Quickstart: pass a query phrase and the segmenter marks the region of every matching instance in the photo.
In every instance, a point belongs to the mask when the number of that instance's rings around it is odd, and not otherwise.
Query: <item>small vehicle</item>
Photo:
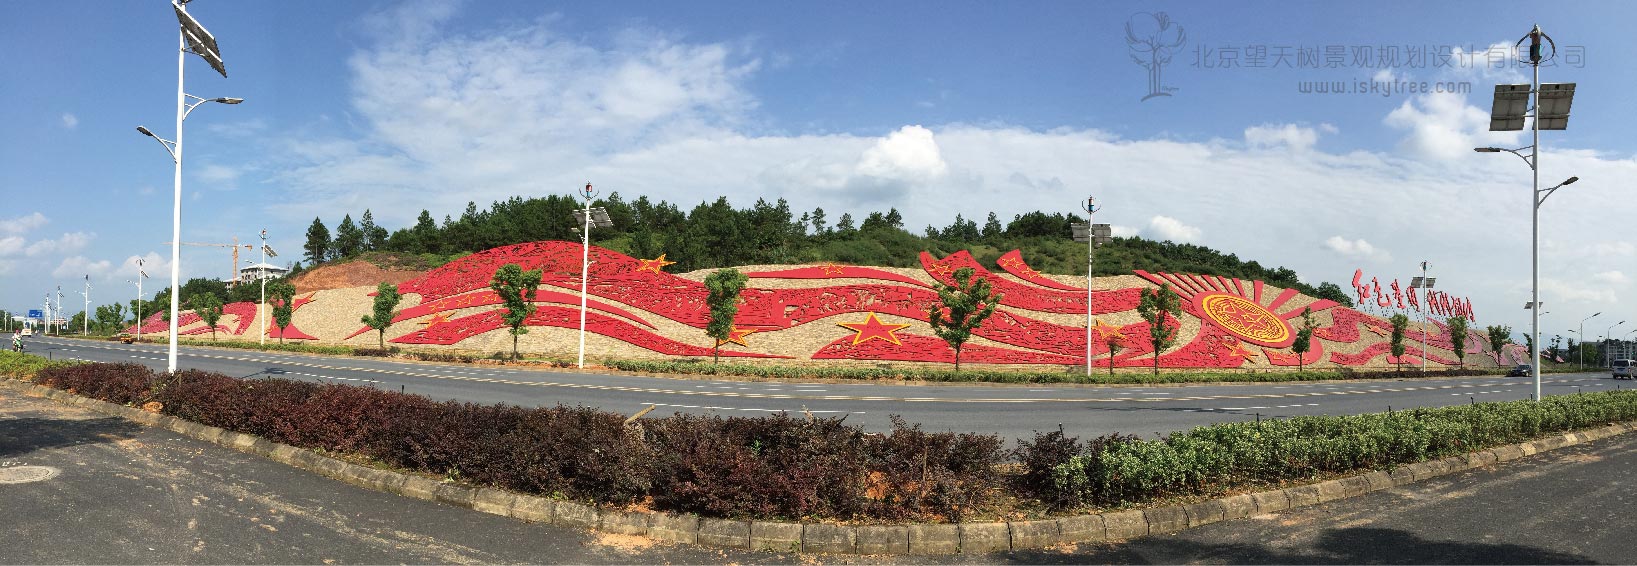
[[[21,336],[28,337],[33,335],[33,332],[31,328],[26,326],[21,329],[20,334]]]
[[[1532,375],[1532,366],[1529,364],[1518,364],[1510,370],[1507,374],[1508,377],[1524,377]]]
[[[128,333],[119,333],[118,340],[123,344],[132,344],[135,338],[132,334]]]
[[[1625,359],[1615,360],[1611,363],[1611,367],[1614,379],[1634,379],[1634,372],[1637,372],[1637,360]]]

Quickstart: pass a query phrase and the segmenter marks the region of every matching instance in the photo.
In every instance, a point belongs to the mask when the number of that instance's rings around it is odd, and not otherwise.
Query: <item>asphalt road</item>
[[[408,362],[212,348],[180,347],[179,367],[207,370],[250,379],[272,377],[362,385],[476,403],[509,403],[527,406],[586,405],[630,415],[653,403],[657,414],[681,412],[751,415],[808,410],[819,416],[842,416],[871,430],[890,430],[890,415],[898,415],[929,430],[996,433],[1007,439],[1031,437],[1034,430],[1053,430],[1060,424],[1071,434],[1085,437],[1115,432],[1144,435],[1176,431],[1212,423],[1308,415],[1353,414],[1474,402],[1528,399],[1533,392],[1532,379],[1495,377],[1318,383],[1166,386],[890,385],[863,383],[818,383],[795,381],[737,381],[594,374],[560,370],[514,369],[497,366]],[[27,351],[38,355],[106,362],[133,362],[164,371],[166,346],[40,337],[28,338]],[[1626,386],[1606,373],[1546,375],[1542,390],[1548,395],[1598,391]]]
[[[479,563],[804,564],[1202,563],[1207,564],[1540,564],[1637,563],[1637,549],[1629,535],[1637,526],[1637,434],[1630,434],[1317,506],[1223,522],[1168,535],[1034,551],[941,557],[803,555],[721,550],[523,522],[451,506],[359,488],[247,454],[66,405],[7,393],[0,394],[0,479],[23,467],[46,467],[57,473],[38,481],[0,485],[0,507],[7,536],[0,537],[0,564],[78,563],[271,564]]]

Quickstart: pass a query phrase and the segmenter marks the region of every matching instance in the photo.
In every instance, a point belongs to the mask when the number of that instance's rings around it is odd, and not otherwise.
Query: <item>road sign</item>
[[[40,309],[32,309],[28,311],[28,317],[38,319],[44,317],[44,312]]]

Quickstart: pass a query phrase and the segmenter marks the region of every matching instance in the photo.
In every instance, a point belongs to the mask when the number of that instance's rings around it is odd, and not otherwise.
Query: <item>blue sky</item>
[[[1528,299],[1528,170],[1508,155],[1474,155],[1472,145],[1528,145],[1521,136],[1483,131],[1492,84],[1528,81],[1520,67],[1487,64],[1491,46],[1512,44],[1536,22],[1559,42],[1559,64],[1543,70],[1543,81],[1579,83],[1570,130],[1545,134],[1542,182],[1579,174],[1585,181],[1555,195],[1542,212],[1544,329],[1557,334],[1595,311],[1637,323],[1630,296],[1634,238],[1610,227],[1637,216],[1630,192],[1637,161],[1626,94],[1637,90],[1627,23],[1637,20],[1637,4],[1609,2],[1556,5],[1498,2],[1475,5],[1409,3],[847,3],[235,2],[199,0],[188,9],[217,36],[230,74],[225,80],[190,55],[186,90],[196,95],[244,97],[242,106],[203,106],[187,120],[183,240],[249,239],[266,227],[286,260],[298,255],[303,231],[315,215],[330,225],[367,207],[389,228],[398,228],[425,207],[438,217],[516,194],[570,193],[581,182],[690,205],[726,193],[737,205],[784,196],[796,209],[861,213],[895,206],[913,228],[996,211],[1004,217],[1034,209],[1072,212],[1088,192],[1107,202],[1105,219],[1124,233],[1200,243],[1346,286],[1355,268],[1385,279],[1405,278],[1426,258],[1451,292],[1473,297],[1480,324],[1527,324],[1518,306]],[[165,138],[174,136],[175,22],[167,1],[0,5],[7,74],[0,98],[9,134],[0,141],[0,308],[38,308],[43,292],[61,284],[69,298],[90,273],[95,303],[130,298],[134,257],[149,257],[150,294],[162,284],[168,258],[171,166],[161,147],[133,131],[141,123]],[[1152,26],[1161,12],[1186,35],[1161,76],[1171,95],[1144,100],[1149,79],[1126,42],[1126,25]],[[1322,94],[1300,92],[1302,80],[1465,83],[1469,94]],[[1317,49],[1320,68],[1205,68],[1195,62],[1259,49],[1274,53]],[[183,277],[227,275],[220,249],[184,248]],[[1411,50],[1454,51],[1452,66],[1407,63]],[[1327,47],[1346,54],[1333,68],[1322,65]]]

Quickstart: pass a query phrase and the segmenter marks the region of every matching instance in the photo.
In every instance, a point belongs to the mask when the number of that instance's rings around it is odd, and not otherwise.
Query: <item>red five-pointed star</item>
[[[718,347],[728,343],[733,343],[748,347],[746,340],[746,336],[759,330],[755,329],[734,327],[730,333],[729,338],[725,340],[717,340]]]
[[[648,271],[656,273],[661,273],[664,266],[674,264],[677,262],[666,261],[666,255],[662,253],[657,259],[639,259],[640,265],[637,269],[636,272]]]
[[[897,345],[902,344],[893,332],[909,326],[911,324],[885,324],[878,320],[875,312],[869,312],[866,321],[855,323],[837,323],[841,326],[848,328],[857,332],[851,344],[856,345],[872,339],[881,339]]]

